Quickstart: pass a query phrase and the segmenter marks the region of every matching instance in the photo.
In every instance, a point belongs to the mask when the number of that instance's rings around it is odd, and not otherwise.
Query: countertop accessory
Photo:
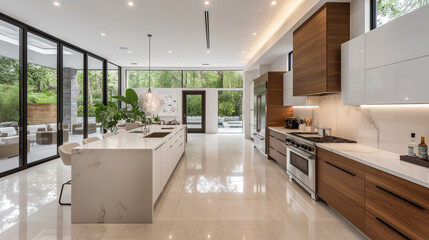
[[[317,131],[319,136],[326,137],[326,136],[330,136],[332,132],[332,129],[330,128],[318,128]]]
[[[410,157],[406,155],[401,155],[400,158],[400,160],[411,163],[428,168],[429,168],[429,161],[422,159],[421,159],[417,157]]]

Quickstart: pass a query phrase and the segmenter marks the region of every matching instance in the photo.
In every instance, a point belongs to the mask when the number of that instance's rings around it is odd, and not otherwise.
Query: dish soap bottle
[[[425,160],[428,160],[428,147],[425,143],[425,138],[423,135],[421,138],[421,142],[418,146],[418,157]]]
[[[415,157],[416,153],[415,155],[415,148],[416,144],[415,139],[415,133],[411,133],[411,140],[409,144],[408,145],[408,156],[411,157]]]

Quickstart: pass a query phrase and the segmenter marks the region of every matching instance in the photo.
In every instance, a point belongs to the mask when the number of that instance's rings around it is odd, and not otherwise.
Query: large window
[[[113,101],[113,96],[119,95],[119,76],[120,72],[119,71],[119,67],[113,64],[109,63],[108,62],[107,81],[107,100],[109,101]]]
[[[224,88],[243,88],[243,75],[241,71],[179,71],[159,70],[157,71],[151,71],[151,87],[154,88]],[[129,88],[149,88],[148,75],[148,70],[127,70],[127,82]]]
[[[20,40],[19,33],[19,28],[2,21],[0,21],[0,34],[2,37],[0,40],[0,63],[0,125],[0,173],[19,167],[19,143],[20,139],[18,129],[18,124],[20,119],[19,110],[20,102],[19,91],[20,87],[19,78],[19,44]]]
[[[103,62],[100,60],[93,57],[88,57],[88,136],[92,137],[96,136],[101,138],[101,133],[99,124],[96,124],[95,113],[95,104],[103,104]]]
[[[29,151],[27,155],[27,162],[33,162],[57,155],[57,152],[57,96],[57,83],[58,79],[57,72],[57,55],[58,47],[56,43],[35,34],[28,33],[28,41],[27,50],[28,54],[27,77],[27,139],[30,143]]]
[[[243,95],[242,91],[218,91],[218,132],[225,133],[242,133],[243,129],[242,110],[242,101]]]
[[[419,8],[429,3],[429,0],[372,0],[372,16],[371,27],[374,28],[380,26],[389,22],[399,17]]]

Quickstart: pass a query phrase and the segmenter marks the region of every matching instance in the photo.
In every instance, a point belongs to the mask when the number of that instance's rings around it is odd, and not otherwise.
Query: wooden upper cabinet
[[[350,10],[349,3],[329,3],[324,5],[313,15],[297,29],[293,33],[294,68],[293,89],[293,96],[305,96],[339,92],[341,91],[341,44],[350,40]]]

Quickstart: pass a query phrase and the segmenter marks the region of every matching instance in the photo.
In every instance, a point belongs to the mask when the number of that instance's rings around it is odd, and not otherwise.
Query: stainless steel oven
[[[316,149],[314,145],[301,142],[291,138],[287,138],[286,140],[287,154],[286,158],[287,162],[287,172],[290,178],[294,180],[310,193],[311,197],[315,200],[317,199],[316,190]]]

